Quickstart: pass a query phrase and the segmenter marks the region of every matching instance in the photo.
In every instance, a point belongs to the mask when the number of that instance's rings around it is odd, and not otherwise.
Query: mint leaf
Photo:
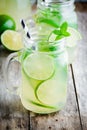
[[[55,21],[51,19],[43,18],[44,17],[40,18],[42,17],[38,18],[37,22],[39,23],[43,22],[41,23],[45,23],[57,28],[59,27],[58,23]]]
[[[59,40],[65,37],[62,35],[58,35],[55,40]]]
[[[70,33],[68,32],[66,32],[62,35],[66,36],[70,36]]]
[[[67,22],[64,22],[60,27],[60,29],[63,35],[67,30],[68,26]]]
[[[60,35],[61,34],[60,30],[54,30],[53,33],[57,35]]]
[[[55,40],[59,40],[65,37],[67,37],[71,35],[69,34],[71,33],[67,32],[68,26],[67,22],[64,22],[59,28],[54,30],[53,32],[56,36],[57,35],[55,39]]]

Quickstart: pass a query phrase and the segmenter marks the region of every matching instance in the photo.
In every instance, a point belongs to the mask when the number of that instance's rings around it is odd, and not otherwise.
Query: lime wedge
[[[66,41],[67,47],[72,47],[76,45],[78,40],[82,39],[81,35],[76,29],[69,27],[68,26],[68,31],[70,34],[70,36],[68,37],[66,37]]]
[[[52,75],[54,71],[54,59],[52,57],[42,53],[35,53],[30,55],[24,60],[23,65],[23,67],[25,72],[29,77],[39,80],[45,80],[52,76]]]
[[[38,98],[38,100],[47,105],[52,106],[57,106],[59,102],[59,107],[63,101],[64,102],[65,102],[66,92],[66,86],[65,89],[62,85],[61,88],[57,80],[55,79],[51,79],[49,80],[48,80],[44,82],[40,85],[36,91],[36,94]]]
[[[15,31],[10,30],[6,30],[1,36],[1,41],[4,46],[9,50],[13,51],[17,51],[23,48],[23,46],[21,34]]]

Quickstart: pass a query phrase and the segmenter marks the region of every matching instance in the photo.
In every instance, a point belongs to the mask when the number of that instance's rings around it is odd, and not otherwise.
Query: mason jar
[[[6,85],[8,89],[14,92],[19,91],[19,95],[22,103],[23,105],[26,109],[34,112],[37,113],[45,114],[55,112],[60,110],[64,107],[66,103],[67,93],[67,85],[68,67],[68,63],[67,54],[64,44],[65,46],[65,41],[64,39],[56,41],[57,42],[48,43],[50,42],[41,40],[33,41],[29,41],[29,42],[25,39],[23,40],[35,46],[33,47],[26,47],[20,52],[13,54],[12,54],[8,57],[5,65],[6,65],[4,70],[5,76]],[[13,61],[15,65],[16,64],[19,63],[20,69],[17,66],[19,72],[19,70],[21,70],[21,82],[19,83],[19,87],[15,87],[15,83],[14,81],[13,86],[10,83],[11,81],[9,77],[9,73],[13,73],[18,70],[16,69],[14,69],[14,71],[7,69],[10,68],[10,65]],[[16,77],[18,76],[17,74]]]

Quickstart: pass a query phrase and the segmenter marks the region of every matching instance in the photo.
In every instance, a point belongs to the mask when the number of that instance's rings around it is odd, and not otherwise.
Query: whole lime
[[[4,15],[0,15],[0,35],[6,30],[10,29],[11,30],[15,30],[16,28],[16,24],[13,18],[7,15],[3,14]]]

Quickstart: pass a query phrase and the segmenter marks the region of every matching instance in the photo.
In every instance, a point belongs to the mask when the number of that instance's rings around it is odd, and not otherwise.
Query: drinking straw
[[[23,19],[21,20],[21,24],[23,28],[24,29],[26,34],[29,39],[31,38],[30,33],[29,35],[29,30],[25,23]]]
[[[32,44],[25,44],[25,46],[29,45],[33,50],[37,49],[35,47],[35,45],[33,45],[33,42],[30,35],[29,30],[23,19],[21,20],[21,24],[23,28],[24,29],[27,36],[30,40],[26,42],[28,42]],[[31,41],[32,42],[30,42],[30,41]]]

